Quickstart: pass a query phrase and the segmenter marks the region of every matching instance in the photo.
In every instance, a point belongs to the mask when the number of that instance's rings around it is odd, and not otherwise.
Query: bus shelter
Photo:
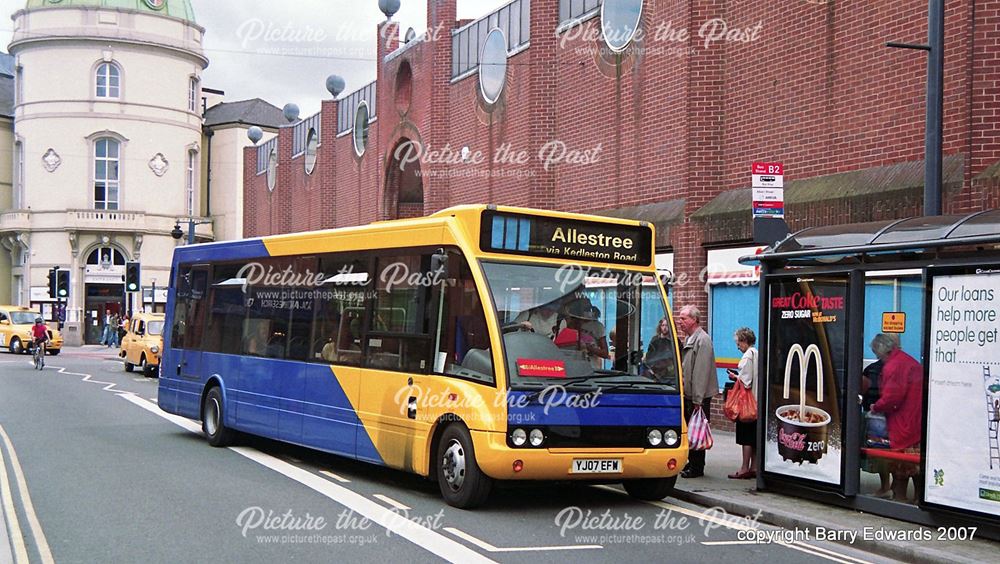
[[[741,257],[741,263],[761,265],[761,281],[758,395],[758,487],[927,525],[964,524],[985,525],[994,538],[1000,530],[1000,358],[1000,209],[963,216],[937,216],[803,229],[756,255]]]

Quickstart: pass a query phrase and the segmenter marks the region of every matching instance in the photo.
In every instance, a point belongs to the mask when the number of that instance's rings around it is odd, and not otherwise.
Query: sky
[[[336,73],[346,80],[345,93],[350,93],[375,79],[376,25],[385,19],[374,0],[192,0],[197,22],[205,28],[205,52],[211,63],[203,75],[202,86],[225,91],[227,102],[260,97],[279,107],[291,102],[299,105],[303,118],[319,110],[321,100],[331,98],[325,87],[326,77]],[[426,0],[401,0],[401,9],[392,19],[399,22],[401,31],[413,26],[418,36],[426,29]],[[478,18],[505,4],[508,0],[458,0],[459,19]],[[12,24],[7,17],[0,19],[0,38],[4,52],[10,41]],[[25,5],[25,0],[0,0],[0,13],[10,15]]]

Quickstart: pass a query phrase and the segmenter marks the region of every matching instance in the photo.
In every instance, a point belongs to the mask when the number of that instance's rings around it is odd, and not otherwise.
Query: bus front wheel
[[[224,447],[232,444],[234,437],[234,431],[225,426],[224,421],[223,400],[220,388],[216,386],[209,390],[202,407],[202,427],[205,435],[210,445],[216,447]]]
[[[647,501],[658,501],[668,496],[673,490],[677,480],[676,475],[668,478],[658,478],[626,480],[623,483],[624,488],[629,495],[634,498]]]
[[[464,509],[470,509],[482,505],[488,498],[492,485],[492,479],[485,475],[478,466],[470,433],[462,424],[452,424],[443,431],[438,445],[436,470],[438,483],[444,500],[452,506]]]

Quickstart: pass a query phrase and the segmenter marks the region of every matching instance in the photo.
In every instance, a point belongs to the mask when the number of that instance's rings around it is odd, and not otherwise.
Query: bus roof
[[[357,237],[359,248],[371,247],[369,237],[374,234],[389,232],[406,232],[406,244],[384,244],[386,248],[413,246],[422,240],[428,245],[443,244],[449,226],[454,225],[453,217],[473,230],[465,234],[470,241],[479,241],[480,219],[486,211],[507,214],[564,220],[633,227],[646,227],[652,232],[653,227],[646,222],[565,212],[505,206],[485,205],[462,205],[441,210],[428,216],[417,218],[377,221],[370,224],[315,231],[275,235],[242,240],[206,243],[176,247],[173,264],[215,261],[231,261],[271,256],[279,256],[309,252],[330,252],[329,245],[336,241],[344,244]],[[649,263],[640,260],[635,266],[649,266],[652,261],[652,248]],[[579,259],[585,262],[606,262],[599,260]]]

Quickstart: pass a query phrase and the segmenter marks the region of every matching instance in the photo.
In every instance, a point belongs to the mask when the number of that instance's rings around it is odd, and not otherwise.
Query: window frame
[[[94,97],[98,99],[115,100],[121,100],[123,91],[123,72],[121,66],[115,62],[111,61],[102,61],[97,64],[94,74]],[[112,86],[111,82],[112,78],[117,78],[117,85]],[[106,92],[101,94],[102,87]]]
[[[91,185],[93,189],[92,198],[93,209],[105,211],[117,211],[121,209],[122,170],[121,168],[123,147],[124,143],[115,137],[107,135],[95,138],[92,142]],[[98,178],[97,167],[99,162],[103,162],[105,167],[105,178]],[[96,191],[99,182],[103,183],[104,199],[98,200]],[[99,155],[98,147],[101,142],[107,143],[103,157]],[[116,175],[113,180],[109,178],[111,163],[115,164]],[[110,143],[114,143],[116,155],[114,158],[109,157],[110,153]],[[114,186],[116,196],[113,201],[108,197],[109,191]],[[103,202],[103,207],[99,207],[99,202]]]

